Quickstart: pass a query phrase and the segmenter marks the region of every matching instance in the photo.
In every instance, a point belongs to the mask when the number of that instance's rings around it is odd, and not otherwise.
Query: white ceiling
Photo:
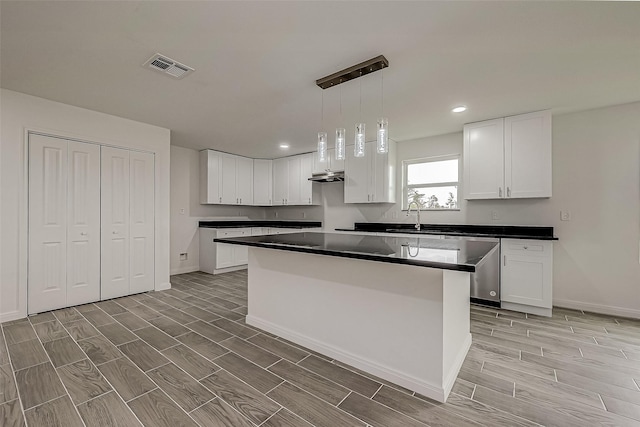
[[[317,87],[314,80],[383,53],[391,64],[384,72],[384,114],[389,118],[391,138],[399,141],[461,130],[463,123],[548,108],[558,113],[640,100],[640,2],[268,2],[202,2],[168,1],[125,2],[1,1],[1,87],[164,127],[172,130],[172,144],[198,149],[213,148],[242,155],[269,158],[283,156],[277,145],[285,141],[291,144],[290,154],[314,150],[321,120],[321,101],[324,92],[324,128],[331,136],[339,121],[339,93],[342,86],[343,121],[350,141],[359,112],[359,89],[362,82],[362,116],[368,126],[370,139],[381,108],[381,71],[325,91]],[[141,66],[156,51],[195,68],[196,72],[182,80],[175,80]],[[456,115],[449,110],[457,104],[468,104],[469,111]]]

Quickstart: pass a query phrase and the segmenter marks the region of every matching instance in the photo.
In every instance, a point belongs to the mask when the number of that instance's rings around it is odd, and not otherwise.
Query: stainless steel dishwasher
[[[471,274],[471,286],[470,291],[471,301],[475,303],[499,307],[500,305],[500,239],[496,238],[472,237],[450,236],[444,236],[445,239],[462,239],[470,241],[495,242],[497,243],[496,247],[488,254],[484,257],[480,263],[476,265],[476,272]],[[469,253],[465,255],[470,258],[474,257],[473,251],[475,247],[471,244],[467,245]]]

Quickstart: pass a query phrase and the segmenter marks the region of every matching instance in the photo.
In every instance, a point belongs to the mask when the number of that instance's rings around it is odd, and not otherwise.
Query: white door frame
[[[17,296],[19,300],[17,304],[18,310],[12,312],[4,313],[0,316],[0,322],[8,321],[26,317],[28,312],[28,274],[29,220],[29,134],[36,134],[78,142],[87,143],[145,153],[150,153],[156,156],[158,152],[130,147],[124,144],[118,144],[118,142],[94,136],[80,135],[53,129],[27,125],[23,127],[22,153],[22,172],[17,185],[21,187],[19,206],[18,241],[18,292]],[[156,274],[154,291],[170,289],[170,282],[162,283]],[[154,263],[158,258],[159,251],[158,240],[158,223],[156,219],[155,234],[155,250]],[[157,159],[154,163],[156,181],[154,194],[157,203],[158,197],[158,184],[157,179],[159,175]],[[156,204],[153,215],[157,218],[158,205]]]

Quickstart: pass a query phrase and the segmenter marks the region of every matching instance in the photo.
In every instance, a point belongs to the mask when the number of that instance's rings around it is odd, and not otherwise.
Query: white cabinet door
[[[101,299],[108,299],[129,294],[130,286],[129,263],[130,244],[129,239],[130,215],[130,162],[128,150],[106,147],[102,147],[101,168]]]
[[[464,199],[489,199],[502,198],[507,194],[504,185],[504,119],[503,118],[465,125],[463,134],[464,154],[463,158],[464,180]]]
[[[335,157],[335,149],[327,149],[327,158],[325,162],[320,162],[318,158],[318,152],[316,151],[312,153],[313,157],[313,174],[322,173],[327,171],[331,171],[335,172],[340,171],[344,171],[344,160],[337,160]]]
[[[237,156],[223,153],[221,157],[221,166],[220,183],[222,204],[233,205],[238,204],[238,199],[236,191],[236,160]]]
[[[372,170],[370,173],[370,191],[371,195],[370,202],[376,202],[395,203],[395,143],[390,143],[388,153],[377,153],[375,141],[367,144],[367,155],[371,155],[371,164]]]
[[[273,160],[273,205],[285,205],[287,200],[289,197],[288,190],[289,192],[289,169],[288,158],[281,158]]]
[[[233,245],[226,244],[220,243],[216,243],[216,268],[219,269],[226,268],[234,266],[234,256]]]
[[[552,191],[552,144],[551,111],[543,111],[505,118],[504,125],[505,151],[505,185],[507,198],[518,198],[551,197]]]
[[[204,150],[200,152],[200,204],[218,204],[222,203],[220,184],[221,166],[221,154],[212,150]]]
[[[371,152],[368,156],[362,157],[354,157],[353,147],[347,147],[345,166],[344,199],[344,203],[366,203],[370,202],[371,195],[369,192],[370,184]]]
[[[313,162],[314,154],[312,153],[300,155],[300,204],[305,205],[310,205],[314,203],[313,186],[313,182],[308,180],[312,175]]]
[[[286,205],[298,205],[302,204],[302,194],[301,192],[302,188],[301,184],[302,158],[301,156],[293,156],[288,158],[288,196],[286,200]]]
[[[321,173],[325,172],[330,169],[330,162],[328,158],[323,161],[319,160],[318,152],[317,150],[312,153],[313,158],[313,162],[312,173],[315,174]],[[327,156],[328,157],[330,157],[329,151],[328,149]]]
[[[254,169],[253,170],[253,204],[259,206],[268,206],[272,205],[273,193],[273,161],[269,160],[255,159],[253,162]]]
[[[67,295],[66,306],[78,305],[100,300],[100,145],[68,141],[68,180],[67,219]]]
[[[67,294],[67,167],[68,157],[66,140],[35,135],[29,135],[29,242],[28,289],[28,313],[36,313],[66,306]]]
[[[521,240],[515,239],[501,239],[501,246],[502,261],[501,266],[501,300],[505,303],[513,303],[522,305],[547,309],[552,309],[552,242],[546,241]]]
[[[253,205],[253,183],[254,159],[243,157],[237,157],[236,168],[236,191],[239,204],[244,205]]]
[[[154,174],[154,154],[146,153],[131,151],[130,156],[130,286],[130,293],[137,293],[154,290],[154,251],[155,247],[154,236],[155,219],[154,212],[155,197]]]

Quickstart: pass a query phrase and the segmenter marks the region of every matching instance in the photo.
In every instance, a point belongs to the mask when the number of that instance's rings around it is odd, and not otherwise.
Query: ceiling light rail
[[[388,67],[390,62],[382,55],[379,56],[350,67],[317,80],[316,81],[316,85],[323,89],[327,89],[343,83]]]

